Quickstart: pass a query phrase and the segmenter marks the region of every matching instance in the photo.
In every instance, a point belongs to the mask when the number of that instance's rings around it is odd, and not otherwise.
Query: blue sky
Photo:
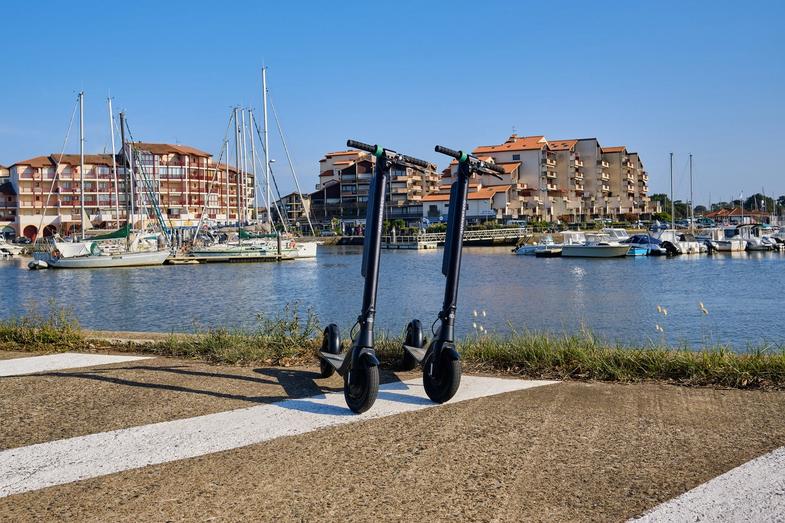
[[[133,2],[2,2],[0,15],[4,22],[0,58],[4,75],[0,100],[0,163],[5,164],[61,149],[77,91],[85,89],[87,152],[101,152],[109,143],[105,97],[111,91],[116,109],[126,110],[135,139],[188,144],[217,153],[232,105],[261,105],[259,67],[268,64],[270,87],[302,185],[313,188],[322,153],[342,148],[349,137],[380,143],[442,164],[446,161],[432,151],[437,142],[460,149],[501,142],[515,129],[522,135],[544,134],[551,139],[596,137],[606,146],[623,144],[640,153],[650,174],[652,192],[668,191],[668,152],[675,152],[676,198],[688,198],[687,154],[695,154],[696,202],[717,201],[762,190],[773,195],[785,194],[785,162],[781,158],[785,111],[785,2],[458,2],[151,2],[140,0]],[[286,162],[278,140],[272,135],[272,154],[281,172]],[[282,171],[281,189],[294,186]],[[79,150],[74,132],[68,150]]]

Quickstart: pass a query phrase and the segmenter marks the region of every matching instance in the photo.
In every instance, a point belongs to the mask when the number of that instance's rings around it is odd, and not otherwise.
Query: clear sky
[[[676,198],[688,199],[687,154],[694,153],[696,204],[764,190],[771,195],[785,194],[783,135],[785,127],[785,2],[664,1],[460,2],[177,2],[136,0],[132,2],[2,2],[0,52],[3,75],[0,103],[0,164],[60,151],[78,90],[85,90],[87,152],[100,152],[109,146],[106,99],[110,90],[116,108],[126,110],[135,139],[189,144],[217,154],[233,104],[261,106],[260,66],[268,64],[270,90],[304,188],[313,189],[322,153],[343,148],[348,137],[380,144],[445,165],[445,159],[432,152],[436,143],[467,149],[477,145],[500,143],[513,131],[555,139],[597,137],[604,146],[623,145],[640,153],[651,179],[651,192],[668,191],[668,152],[675,152]],[[286,161],[276,136],[271,135],[273,157],[282,172]],[[280,173],[281,190],[293,187],[290,177]],[[75,131],[67,149],[79,151]]]

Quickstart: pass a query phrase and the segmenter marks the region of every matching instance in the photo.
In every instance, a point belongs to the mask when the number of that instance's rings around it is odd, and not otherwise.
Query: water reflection
[[[711,256],[685,256],[669,259],[659,257],[615,260],[543,259],[510,255],[509,249],[466,248],[463,260],[457,330],[460,335],[473,334],[472,321],[492,332],[507,333],[511,329],[575,332],[585,326],[601,336],[624,343],[658,343],[700,345],[708,343],[725,343],[740,348],[763,341],[779,344],[785,337],[780,311],[783,255],[767,253],[733,253]],[[359,247],[334,247],[322,249],[318,259],[276,264],[238,264],[140,268],[87,271],[26,271],[23,260],[0,262],[0,316],[7,317],[23,314],[32,308],[45,309],[49,300],[73,310],[85,326],[98,329],[180,331],[202,326],[250,324],[258,312],[274,314],[292,301],[313,309],[324,323],[337,322],[344,330],[353,324],[359,312],[362,290]],[[427,327],[435,318],[444,296],[440,251],[383,251],[376,325],[392,333],[400,333],[408,321],[419,317]],[[471,310],[487,310],[487,316],[473,320]],[[657,312],[657,305],[668,308],[668,316]],[[707,315],[700,309],[699,302],[704,303]]]

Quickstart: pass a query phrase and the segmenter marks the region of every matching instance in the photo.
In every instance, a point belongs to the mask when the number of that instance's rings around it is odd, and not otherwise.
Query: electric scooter
[[[373,333],[376,303],[385,193],[393,166],[421,169],[429,167],[427,162],[375,145],[370,145],[348,139],[347,146],[369,152],[376,157],[375,169],[369,188],[369,197],[366,214],[366,223],[361,273],[364,278],[362,310],[355,325],[359,330],[347,352],[343,355],[339,330],[336,324],[329,324],[324,331],[320,354],[320,375],[325,379],[337,371],[344,379],[344,395],[348,406],[355,414],[369,410],[377,398],[379,383],[379,361],[374,350]]]
[[[431,400],[437,403],[447,402],[453,397],[459,388],[461,377],[461,363],[459,354],[455,347],[454,328],[457,303],[463,237],[465,222],[469,180],[475,174],[488,174],[501,179],[502,167],[483,161],[472,155],[440,146],[436,146],[434,151],[456,158],[459,163],[457,180],[452,184],[449,201],[448,224],[442,266],[442,274],[446,276],[446,281],[443,305],[434,324],[441,322],[426,350],[426,343],[421,322],[416,319],[407,324],[401,367],[405,370],[412,370],[419,364],[423,364],[423,382],[426,393]]]

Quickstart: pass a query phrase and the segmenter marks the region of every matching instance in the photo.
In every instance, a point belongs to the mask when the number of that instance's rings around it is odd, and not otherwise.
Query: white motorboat
[[[23,247],[6,241],[4,237],[0,236],[0,253],[5,253],[9,256],[18,256],[22,253]]]
[[[579,234],[585,236],[585,241],[582,243],[577,243],[580,237],[574,233],[569,235],[565,234],[565,241],[561,253],[562,257],[580,257],[603,258],[625,257],[630,249],[629,245],[622,244],[613,240],[606,234]]]
[[[671,248],[676,254],[698,254],[707,252],[708,248],[693,235],[691,233],[679,231],[674,229],[664,229],[658,234],[657,238],[666,249]]]
[[[541,238],[539,242],[535,244],[524,244],[514,250],[515,255],[536,255],[540,251],[550,248],[556,248],[561,246],[556,244],[551,235],[546,235]]]

